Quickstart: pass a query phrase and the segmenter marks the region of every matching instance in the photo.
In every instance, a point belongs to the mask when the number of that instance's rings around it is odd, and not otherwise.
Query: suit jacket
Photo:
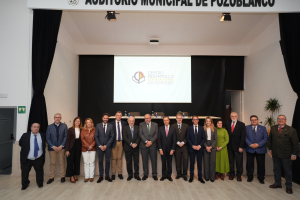
[[[111,148],[112,148],[113,141],[115,136],[113,130],[113,126],[111,124],[107,123],[106,133],[104,133],[103,127],[103,123],[98,123],[96,127],[95,134],[95,140],[97,145],[97,149],[101,149],[99,148],[100,144],[102,146],[106,145],[108,149]]]
[[[114,120],[109,123],[110,124],[113,126],[113,131],[115,135],[114,140],[112,146],[112,148],[116,146],[116,139],[117,135],[116,126],[116,120]],[[122,136],[123,128],[128,124],[126,122],[121,120],[121,122],[122,132],[120,133]]]
[[[226,123],[226,129],[229,135],[229,142],[227,146],[228,149],[231,150],[238,152],[239,150],[239,148],[244,148],[244,145],[246,136],[246,132],[245,125],[243,122],[237,121],[234,130],[232,134],[231,131],[231,122],[233,121],[229,121],[227,122]]]
[[[60,123],[59,128],[59,136],[57,140],[56,130],[56,126],[54,122],[53,124],[48,125],[46,132],[46,140],[48,144],[48,151],[53,151],[55,150],[51,148],[54,146],[59,147],[59,146],[63,146],[63,150],[65,148],[66,138],[67,138],[68,128],[66,124],[62,123]]]
[[[71,127],[71,128],[68,129],[68,133],[67,136],[65,149],[66,151],[70,151],[72,149],[76,138],[75,129]],[[79,147],[81,150],[81,138],[79,134]],[[79,129],[80,131],[81,133],[81,129]]]
[[[130,128],[130,126],[129,125],[125,126],[122,130],[123,134],[123,141],[124,147],[124,151],[130,151],[134,149],[130,146],[131,143],[136,143],[137,145],[136,149],[140,148],[138,147],[140,142],[139,130],[139,126],[135,125],[134,126],[134,132],[133,130],[134,134],[133,133],[134,137],[132,139],[132,134]]]
[[[19,141],[19,145],[21,148],[20,155],[20,159],[21,163],[25,164],[27,162],[27,158],[30,150],[30,144],[31,132],[27,132],[22,135]],[[45,133],[40,133],[42,141],[42,145],[43,153],[41,156],[43,160],[43,164],[45,161],[45,155],[46,141],[46,137]]]
[[[174,127],[176,134],[176,143],[179,142],[184,142],[184,146],[182,147],[178,147],[180,146],[176,145],[176,150],[182,148],[187,148],[187,139],[186,141],[187,130],[189,126],[187,124],[183,123],[181,125],[181,132],[179,135],[179,131],[177,123],[173,124],[172,127]]]
[[[192,153],[195,151],[192,147],[193,145],[197,146],[199,145],[201,146],[200,151],[203,151],[204,146],[203,146],[206,140],[206,136],[204,132],[204,130],[202,126],[198,125],[198,135],[197,144],[195,141],[195,135],[193,125],[191,126],[187,129],[187,141],[189,145],[189,152]]]
[[[169,128],[168,137],[166,137],[165,125],[160,127],[159,126],[158,137],[158,143],[159,149],[162,149],[164,153],[164,154],[169,155],[170,151],[173,150],[175,151],[176,141],[176,135],[175,128],[171,126],[169,126]]]
[[[299,142],[297,134],[297,131],[293,128],[287,125],[285,125],[282,129],[280,134],[278,134],[278,125],[276,125],[271,127],[271,129],[269,137],[269,149],[272,150],[272,154],[273,156],[277,156],[279,158],[290,159],[292,154],[293,155],[299,155]]]
[[[214,132],[211,131],[211,145],[209,145],[213,148],[210,150],[215,151],[217,146],[216,145],[218,137],[217,136],[217,129],[218,128],[214,127]],[[206,142],[207,140],[205,142],[204,145],[204,147],[207,147],[208,146]],[[207,135],[207,131],[204,131],[206,136],[206,140],[207,139]]]
[[[257,125],[256,137],[255,138],[253,133],[252,126],[253,125],[248,125],[247,127],[246,125],[246,151],[250,153],[254,153],[263,154],[267,153],[266,146],[266,144],[268,140],[268,133],[266,127],[259,125]],[[253,144],[256,143],[260,146],[258,148],[254,149],[249,146],[252,144]]]
[[[156,150],[156,140],[158,137],[158,124],[152,121],[151,120],[150,134],[148,134],[148,131],[147,126],[145,122],[141,122],[139,126],[140,144],[140,148],[144,149],[146,148],[145,143],[147,141],[151,141],[153,143],[150,147],[150,149],[155,150]]]

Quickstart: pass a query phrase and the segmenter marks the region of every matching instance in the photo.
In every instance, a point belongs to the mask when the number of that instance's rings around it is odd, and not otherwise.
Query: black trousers
[[[281,185],[281,180],[282,166],[283,168],[285,173],[285,177],[286,183],[285,182],[286,187],[292,188],[292,160],[290,159],[283,159],[279,158],[276,156],[272,156],[273,160],[273,165],[274,169],[273,169],[275,181],[275,184],[280,185]]]
[[[161,154],[162,166],[162,177],[163,177],[166,178],[164,177],[170,178],[172,174],[172,159],[173,155],[170,155],[170,154],[171,149],[170,151],[164,151],[162,156]]]
[[[243,173],[243,153],[238,152],[231,150],[233,149],[228,149],[229,162],[230,166],[230,175],[236,176],[235,175],[234,163],[236,160],[236,174],[237,176],[241,176]]]
[[[43,155],[35,160],[31,160],[27,159],[26,163],[21,163],[21,176],[22,186],[28,186],[30,182],[28,178],[32,167],[34,167],[34,169],[36,172],[36,181],[38,185],[43,185],[44,179],[44,164]]]
[[[203,151],[201,150],[195,150],[191,153],[190,151],[190,177],[194,177],[194,173],[195,161],[195,157],[197,157],[197,166],[198,174],[198,178],[202,178],[202,163]]]
[[[80,142],[79,140],[81,139],[75,139],[74,145],[73,146],[71,150],[70,149],[70,154],[67,158],[67,164],[66,177],[70,177],[76,175],[80,175],[80,165],[81,155]]]
[[[249,179],[253,179],[254,167],[254,159],[256,156],[257,166],[257,178],[261,181],[263,181],[265,178],[265,154],[258,154],[255,152],[256,153],[251,153],[247,152],[247,161],[246,165],[247,175]]]
[[[125,151],[125,155],[127,167],[127,171],[129,176],[133,176],[132,157],[133,158],[134,164],[134,174],[135,176],[139,176],[139,148],[137,147],[129,151]]]
[[[176,148],[175,155],[176,167],[177,175],[180,176],[187,177],[188,160],[188,151],[186,146],[184,146],[180,148]]]
[[[104,173],[103,158],[105,154],[105,176],[108,177],[109,175],[110,166],[111,154],[111,148],[108,148],[104,151],[103,151],[99,148],[97,148],[98,158],[99,167],[99,171],[100,177],[103,177]]]

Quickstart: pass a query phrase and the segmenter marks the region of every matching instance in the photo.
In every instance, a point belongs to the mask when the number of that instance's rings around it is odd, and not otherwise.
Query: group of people
[[[21,148],[20,156],[22,175],[22,190],[26,189],[30,183],[28,178],[32,165],[36,172],[36,181],[39,187],[43,187],[44,174],[45,150],[47,142],[50,159],[50,170],[48,184],[53,183],[57,157],[59,157],[61,182],[65,182],[65,177],[70,177],[71,183],[77,183],[80,170],[80,160],[82,155],[84,163],[85,182],[94,182],[95,160],[97,150],[100,177],[97,181],[98,184],[104,180],[111,182],[116,179],[116,174],[119,179],[123,179],[122,170],[122,158],[124,149],[128,175],[128,182],[133,178],[139,181],[148,179],[149,169],[148,160],[150,156],[153,180],[157,181],[157,150],[161,156],[162,166],[162,176],[159,181],[167,179],[172,182],[172,159],[174,154],[176,163],[177,179],[182,178],[186,181],[193,182],[195,163],[197,158],[197,165],[198,181],[204,184],[206,180],[213,182],[219,178],[224,181],[226,172],[229,176],[229,180],[234,180],[236,175],[237,181],[242,181],[243,167],[243,152],[245,147],[247,155],[246,169],[249,183],[253,181],[254,167],[254,160],[256,156],[257,166],[257,177],[260,183],[264,185],[265,173],[265,158],[267,141],[269,141],[269,149],[273,159],[275,183],[269,188],[281,188],[281,165],[284,169],[286,182],[286,192],[292,194],[292,160],[296,160],[299,150],[299,144],[296,130],[286,124],[286,119],[285,115],[279,115],[277,119],[278,125],[272,126],[269,135],[265,127],[258,124],[258,117],[254,115],[250,116],[251,125],[245,126],[244,122],[238,121],[238,113],[232,112],[230,116],[232,120],[223,125],[222,119],[216,120],[216,128],[211,117],[207,117],[204,122],[204,127],[200,126],[198,116],[192,116],[193,125],[189,126],[182,122],[183,117],[180,113],[176,115],[176,123],[171,125],[169,117],[163,117],[164,126],[158,127],[157,123],[151,121],[151,114],[146,114],[142,123],[135,125],[135,117],[128,117],[128,124],[121,120],[123,112],[117,111],[115,115],[115,120],[108,124],[109,114],[105,113],[102,117],[102,122],[95,126],[92,119],[88,118],[83,122],[79,116],[74,119],[72,127],[68,129],[66,124],[60,122],[62,117],[60,113],[54,114],[54,123],[49,125],[45,134],[39,132],[39,124],[34,122],[31,126],[31,132],[24,133],[19,141]],[[141,151],[144,175],[141,180],[139,174],[139,155]],[[188,160],[190,160],[189,179],[187,174]],[[204,163],[204,182],[202,174],[202,159]],[[67,159],[67,169],[65,165],[65,155]],[[105,155],[105,168],[103,161]],[[112,176],[109,176],[110,168]]]

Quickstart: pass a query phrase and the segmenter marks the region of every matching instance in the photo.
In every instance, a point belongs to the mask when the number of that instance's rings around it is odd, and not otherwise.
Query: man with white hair
[[[244,123],[237,120],[238,116],[236,112],[233,112],[230,114],[231,120],[226,123],[226,128],[229,135],[229,142],[227,146],[228,150],[228,154],[230,167],[230,173],[229,180],[233,180],[235,175],[234,162],[235,159],[236,161],[236,169],[237,181],[242,181],[241,176],[243,173],[243,150],[245,142],[246,134],[245,124]]]

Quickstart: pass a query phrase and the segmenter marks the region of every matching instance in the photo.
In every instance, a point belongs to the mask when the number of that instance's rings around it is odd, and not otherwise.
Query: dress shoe
[[[115,180],[115,175],[112,175],[112,178],[110,179]]]
[[[238,182],[241,182],[242,180],[241,176],[238,176],[237,179]]]
[[[71,184],[72,183],[76,183],[75,179],[72,180],[72,176],[70,179]]]
[[[153,176],[153,178],[156,182],[158,180],[157,176]]]
[[[128,176],[127,181],[130,181],[133,177],[134,176]]]
[[[94,178],[90,178],[90,182],[93,182],[94,180]]]
[[[119,179],[123,180],[123,178],[122,174],[120,174],[118,175]]]
[[[232,176],[231,174],[229,177],[229,180],[233,180],[234,178],[233,174]]]
[[[105,179],[106,180],[109,182],[112,182],[112,179],[108,176],[106,176]]]
[[[142,179],[143,180],[145,180],[149,177],[144,175]]]
[[[189,181],[191,184],[193,182],[193,178],[190,178]]]
[[[166,178],[170,181],[172,181],[174,180],[170,177]]]
[[[198,178],[198,182],[199,181],[203,184],[205,184],[204,180],[202,178]]]
[[[65,177],[62,177],[61,179],[61,183],[64,183],[65,181]]]
[[[212,182],[214,182],[214,180],[209,180]]]
[[[54,178],[50,179],[47,181],[47,184],[51,184],[54,180]]]
[[[99,177],[99,180],[98,178],[97,183],[99,183],[103,181],[103,177]]]
[[[222,173],[220,173],[220,179],[224,181],[224,174]]]
[[[261,184],[265,184],[264,180],[259,180],[260,185]]]
[[[164,181],[166,178],[167,177],[161,177],[160,181]]]
[[[174,178],[177,179],[179,179],[183,176],[179,175],[178,175]]]
[[[187,177],[183,177],[184,181],[188,181]]]
[[[39,187],[37,188],[42,188],[43,186],[43,184],[41,184],[37,186]]]
[[[247,182],[252,182],[254,180],[250,178],[249,179],[248,177]]]
[[[21,190],[26,190],[28,186],[29,185],[25,186],[22,186]]]
[[[282,186],[280,185],[278,185],[274,183],[274,184],[269,186],[269,188],[274,188],[272,189],[278,188],[282,188]]]
[[[138,176],[134,176],[134,177],[136,180],[141,181],[141,178],[137,175]]]
[[[78,177],[74,176],[75,181],[78,181]]]
[[[286,189],[286,193],[291,194],[293,194],[292,188],[287,187]]]
[[[84,182],[88,182],[89,179],[84,179]]]
[[[215,173],[215,179],[218,179],[219,177],[219,173]]]
[[[209,180],[210,179],[206,179],[204,180],[208,182]]]

